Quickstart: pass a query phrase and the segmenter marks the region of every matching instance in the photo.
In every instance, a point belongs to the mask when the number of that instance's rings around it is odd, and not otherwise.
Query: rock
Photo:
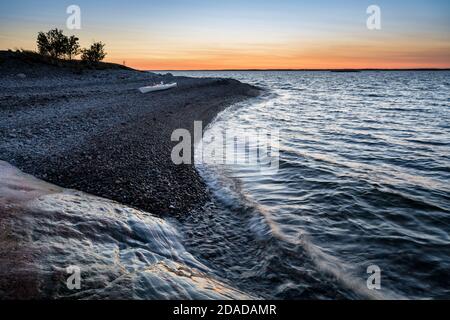
[[[20,79],[25,79],[26,77],[27,76],[23,73],[19,73],[18,75],[17,73],[17,77],[22,78]]]

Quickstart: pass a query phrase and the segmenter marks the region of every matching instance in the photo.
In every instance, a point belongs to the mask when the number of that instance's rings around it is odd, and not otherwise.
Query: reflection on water
[[[278,172],[269,176],[262,176],[257,169],[247,166],[199,165],[198,169],[207,181],[214,195],[214,202],[208,205],[203,212],[194,213],[181,224],[189,249],[217,274],[249,292],[258,292],[264,297],[287,298],[356,298],[361,297],[386,298],[450,298],[450,169],[450,103],[449,72],[366,72],[350,74],[318,72],[181,72],[176,75],[232,77],[270,89],[265,95],[224,111],[207,130],[204,148],[217,148],[209,137],[227,130],[243,133],[254,128],[271,128],[280,130],[280,159]],[[381,291],[367,290],[367,268],[374,264],[381,268]]]
[[[213,278],[209,269],[187,252],[181,243],[178,231],[169,223],[145,212],[133,209],[108,200],[51,185],[24,174],[4,162],[0,162],[0,206],[2,231],[0,241],[1,265],[0,298],[56,298],[111,299],[242,299],[251,297]],[[70,266],[80,267],[81,290],[69,290],[66,285],[69,275],[65,269]]]

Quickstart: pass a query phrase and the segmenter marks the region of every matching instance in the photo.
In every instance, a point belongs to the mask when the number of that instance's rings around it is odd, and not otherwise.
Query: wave
[[[216,247],[210,248],[195,242],[191,236],[189,240],[199,254],[208,252],[207,256],[214,256],[218,253],[212,253],[219,248],[226,252],[226,258],[221,259],[232,263],[233,268],[250,277],[252,284],[245,283],[245,279],[231,279],[240,282],[244,289],[259,292],[266,298],[291,298],[295,299],[304,298],[319,298],[315,293],[306,294],[302,291],[293,295],[287,282],[277,289],[273,288],[255,287],[255,283],[264,283],[264,277],[271,277],[267,270],[273,270],[280,279],[287,278],[297,286],[301,280],[303,287],[316,286],[315,282],[321,282],[322,291],[328,293],[321,297],[330,297],[339,293],[342,287],[350,290],[343,296],[370,299],[406,299],[402,295],[386,290],[379,292],[368,289],[365,282],[353,275],[352,268],[338,258],[326,253],[318,246],[314,242],[305,230],[298,228],[296,237],[284,232],[273,218],[272,211],[252,199],[249,194],[242,192],[239,181],[235,179],[230,179],[220,170],[202,167],[197,168],[207,183],[216,200],[221,208],[228,208],[224,211],[220,211],[215,206],[213,210],[214,219],[195,219],[195,223],[189,224],[184,222],[184,231],[189,233],[206,228],[214,231]],[[320,272],[314,280],[309,278],[302,272],[296,276],[295,268],[309,269],[308,263],[312,263],[315,270]],[[245,243],[245,247],[239,249],[229,243],[234,236],[239,244]],[[212,259],[211,266],[215,269],[224,268]],[[222,231],[218,233],[214,224],[221,224]],[[244,235],[248,238],[257,239],[243,242]],[[272,252],[276,252],[277,259],[273,259]],[[264,243],[264,251],[259,247]],[[335,287],[334,283],[340,283],[339,287]],[[250,264],[247,259],[255,262]],[[247,260],[241,256],[245,255]],[[301,259],[296,258],[293,254]]]
[[[201,215],[195,215],[183,222],[181,227],[188,236],[190,247],[221,276],[227,277],[226,267],[222,264],[225,260],[235,271],[239,270],[239,276],[235,278],[231,277],[231,281],[239,282],[242,288],[250,292],[260,292],[264,298],[322,298],[340,294],[341,290],[349,290],[342,297],[355,297],[373,299],[405,299],[402,295],[386,290],[379,292],[368,289],[365,282],[352,274],[352,268],[338,258],[324,252],[301,227],[296,230],[296,236],[289,235],[274,219],[273,211],[256,201],[248,191],[243,189],[241,180],[233,177],[231,172],[224,166],[205,164],[198,164],[196,168],[207,184],[213,196],[213,204],[203,209]],[[240,105],[226,110],[217,116],[205,130],[205,137],[222,127],[227,127],[227,120]],[[290,279],[276,288],[263,285],[266,277],[271,277],[271,273],[276,273],[273,277]],[[215,246],[204,245],[203,233],[195,230],[207,230],[215,236]],[[303,272],[293,272],[300,267],[305,270],[311,270],[308,264],[314,265],[315,272],[320,272],[311,279]],[[323,297],[309,291],[311,287],[317,286],[317,281],[321,282],[322,291],[327,292]],[[309,289],[293,290],[289,283]],[[241,274],[246,274],[250,281],[242,278]],[[194,233],[199,233],[203,236],[197,239]],[[205,141],[215,141],[206,137]],[[203,213],[210,218],[201,217]],[[200,147],[208,148],[205,143]],[[282,167],[284,162],[280,161]],[[298,255],[299,259],[293,255]]]

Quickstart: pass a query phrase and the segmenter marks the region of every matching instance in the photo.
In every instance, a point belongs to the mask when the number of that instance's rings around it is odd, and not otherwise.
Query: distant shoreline
[[[163,72],[214,72],[237,71],[286,71],[309,72],[359,72],[382,71],[382,72],[389,71],[450,71],[450,68],[413,68],[409,69],[202,69],[180,70],[171,69],[163,70],[142,70],[140,71]]]

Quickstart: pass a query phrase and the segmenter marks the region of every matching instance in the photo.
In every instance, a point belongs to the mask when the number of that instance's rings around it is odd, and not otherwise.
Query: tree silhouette
[[[76,37],[72,35],[68,38],[65,53],[68,56],[69,60],[81,53],[79,42],[79,38]]]
[[[46,32],[48,33],[40,32],[38,33],[37,42],[38,52],[43,55],[47,55],[53,58],[59,58],[63,57],[66,53],[67,48],[68,44],[68,38],[63,34],[62,30],[56,28]]]
[[[95,42],[87,49],[83,49],[82,51],[82,55],[81,59],[88,62],[93,63],[97,63],[104,59],[107,53],[104,50],[105,45],[101,42]]]

